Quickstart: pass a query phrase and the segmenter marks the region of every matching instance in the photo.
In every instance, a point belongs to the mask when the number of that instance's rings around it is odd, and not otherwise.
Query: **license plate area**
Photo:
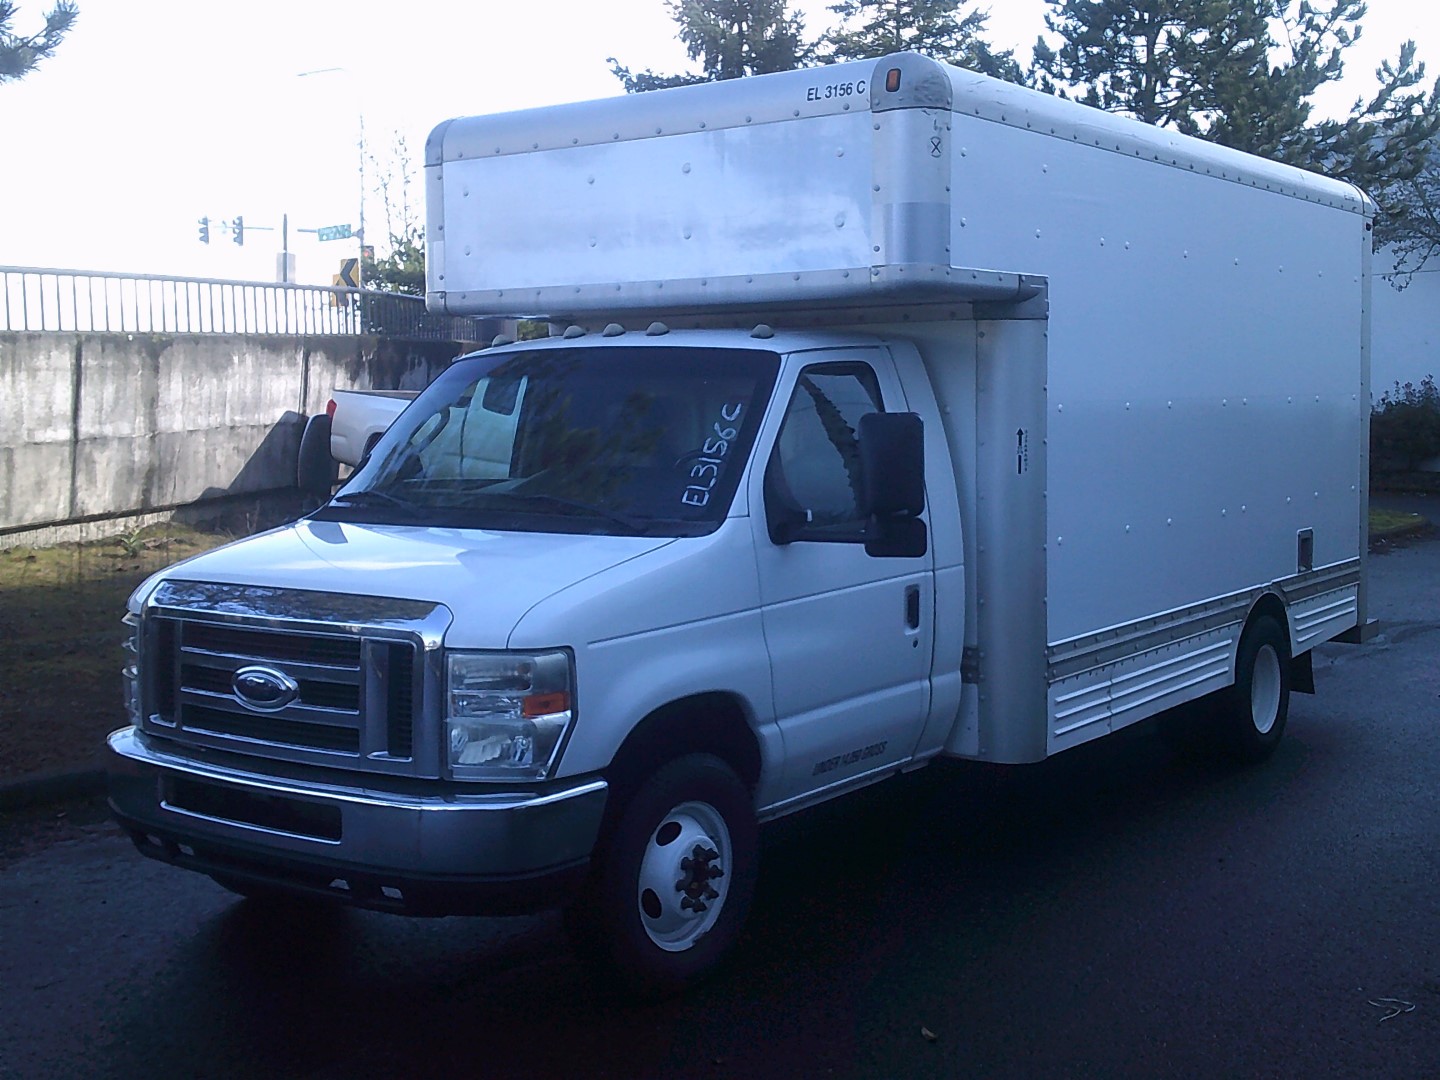
[[[286,796],[259,793],[182,778],[167,778],[164,783],[163,800],[168,809],[209,819],[327,842],[339,842],[342,834],[342,816],[338,807],[311,802]]]

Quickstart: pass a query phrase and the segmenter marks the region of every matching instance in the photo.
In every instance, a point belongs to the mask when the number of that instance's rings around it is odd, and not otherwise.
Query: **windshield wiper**
[[[365,489],[339,494],[331,500],[332,505],[349,506],[357,506],[383,504],[392,506],[412,516],[419,516],[424,512],[422,508],[413,502],[378,489]]]
[[[488,492],[489,497],[500,497],[531,501],[539,501],[560,507],[564,507],[613,522],[637,534],[644,534],[650,528],[650,524],[613,510],[582,501],[543,492],[513,490],[502,492]]]

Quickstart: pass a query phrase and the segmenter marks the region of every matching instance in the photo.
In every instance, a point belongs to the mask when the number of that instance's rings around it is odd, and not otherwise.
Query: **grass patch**
[[[100,759],[105,735],[125,722],[121,698],[122,618],[129,593],[151,573],[182,559],[230,541],[230,535],[200,532],[185,526],[163,523],[107,540],[42,548],[13,548],[0,551],[0,637],[7,645],[0,653],[0,775],[12,777],[41,771],[90,767]]]
[[[229,535],[202,532],[186,526],[170,523],[158,523],[121,535],[103,540],[41,548],[16,547],[0,550],[0,589],[8,590],[36,586],[52,586],[109,579],[119,576],[138,582],[150,573],[188,556],[215,547],[232,539]]]
[[[1428,521],[1419,514],[1372,508],[1369,513],[1369,538],[1373,541],[1417,531],[1427,525]]]

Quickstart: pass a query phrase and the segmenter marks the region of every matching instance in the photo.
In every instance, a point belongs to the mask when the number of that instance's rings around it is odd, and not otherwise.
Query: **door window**
[[[874,369],[861,362],[817,364],[804,369],[797,380],[766,472],[765,503],[772,538],[779,539],[777,531],[790,539],[854,542],[863,540],[866,521],[859,512],[862,478],[857,433],[860,416],[884,410]]]

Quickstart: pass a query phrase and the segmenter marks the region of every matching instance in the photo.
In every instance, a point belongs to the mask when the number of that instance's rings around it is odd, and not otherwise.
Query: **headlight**
[[[152,574],[133,590],[127,600],[126,608],[127,612],[138,616],[143,610],[144,605],[151,595],[164,579],[165,571],[161,570]]]
[[[559,650],[537,653],[493,652],[449,652],[447,656],[446,731],[450,771],[456,779],[493,780],[537,780],[546,778],[553,768],[563,738],[573,718],[573,682],[570,656]]]

